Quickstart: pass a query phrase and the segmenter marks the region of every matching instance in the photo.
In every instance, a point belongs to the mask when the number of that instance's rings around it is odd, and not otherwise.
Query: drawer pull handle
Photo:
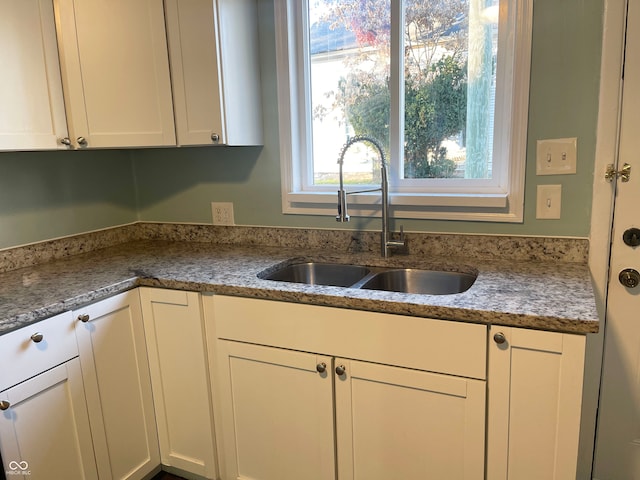
[[[38,332],[36,333],[35,333],[30,337],[32,341],[36,343],[40,343],[44,338],[43,334],[39,332]]]
[[[340,376],[344,375],[346,372],[346,368],[344,365],[340,365],[335,368],[335,373]]]
[[[79,314],[77,318],[78,320],[84,323],[86,323],[90,320],[90,316],[87,314]]]
[[[4,411],[8,409],[10,407],[10,403],[8,401],[2,400],[4,401],[0,401],[0,411]]]

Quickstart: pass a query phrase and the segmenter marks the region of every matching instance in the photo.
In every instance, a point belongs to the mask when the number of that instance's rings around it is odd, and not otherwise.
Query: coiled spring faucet
[[[347,211],[347,195],[379,191],[381,192],[382,210],[381,255],[386,259],[389,255],[390,248],[399,248],[407,246],[402,225],[400,228],[400,239],[396,241],[391,239],[392,234],[389,229],[389,199],[388,168],[383,150],[378,141],[371,137],[364,135],[358,135],[349,139],[342,148],[338,159],[339,169],[338,212],[336,219],[339,222],[348,222],[350,218]],[[366,142],[374,146],[380,156],[381,168],[381,186],[377,188],[346,192],[344,188],[343,171],[344,158],[347,151],[352,145],[360,142]]]

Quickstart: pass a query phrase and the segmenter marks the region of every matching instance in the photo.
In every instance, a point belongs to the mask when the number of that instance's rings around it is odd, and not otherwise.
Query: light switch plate
[[[577,150],[577,138],[573,138],[567,138],[540,140],[537,141],[536,157],[536,175],[543,175],[576,174]]]
[[[561,201],[562,185],[537,185],[536,219],[561,219]]]

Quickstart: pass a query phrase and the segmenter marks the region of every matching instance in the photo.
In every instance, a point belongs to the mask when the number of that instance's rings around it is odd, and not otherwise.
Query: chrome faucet
[[[339,222],[348,222],[350,218],[347,212],[347,195],[381,191],[382,209],[381,255],[386,259],[389,255],[389,249],[394,248],[406,247],[406,243],[402,225],[400,228],[400,239],[396,241],[391,239],[391,233],[389,230],[389,199],[388,168],[383,150],[378,141],[371,137],[364,135],[359,135],[353,137],[346,142],[341,151],[338,159],[339,169],[338,212],[336,219]],[[368,142],[376,148],[380,156],[381,168],[381,186],[377,188],[354,191],[344,191],[343,170],[344,157],[347,151],[352,145],[359,142]]]

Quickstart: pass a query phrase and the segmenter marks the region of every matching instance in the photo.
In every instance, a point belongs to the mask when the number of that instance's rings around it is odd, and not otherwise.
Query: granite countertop
[[[307,249],[253,245],[245,246],[183,241],[139,240],[0,273],[0,335],[67,310],[72,310],[138,286],[149,286],[329,306],[477,323],[524,327],[554,331],[582,333],[598,332],[599,323],[589,271],[586,263],[542,261],[507,261],[448,257],[433,259],[423,256],[394,256],[386,260],[372,253],[327,253],[326,249]],[[453,295],[422,295],[281,282],[259,279],[258,274],[269,267],[293,260],[338,262],[377,266],[406,266],[478,273],[477,280],[467,292]]]

